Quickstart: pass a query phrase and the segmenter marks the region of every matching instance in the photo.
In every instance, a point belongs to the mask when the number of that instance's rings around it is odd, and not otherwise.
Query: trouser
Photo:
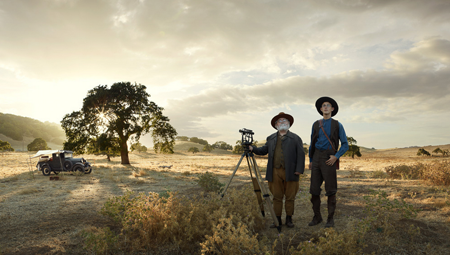
[[[334,151],[330,150],[325,150],[323,151],[316,149],[314,153],[312,164],[311,173],[310,193],[313,195],[320,196],[322,183],[325,181],[325,186],[326,196],[334,196],[337,192],[337,183],[336,166],[334,165],[330,166],[325,163],[330,157],[330,155],[334,155]]]
[[[286,181],[286,174],[284,168],[273,168],[273,177],[272,182],[268,182],[270,190],[273,196],[273,205],[274,211],[276,216],[281,216],[282,214],[283,202],[283,198],[285,198],[285,208],[286,216],[292,216],[294,212],[294,204],[296,195],[299,189],[299,181]]]

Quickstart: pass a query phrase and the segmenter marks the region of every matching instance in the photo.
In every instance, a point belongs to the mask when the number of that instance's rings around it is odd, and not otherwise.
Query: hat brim
[[[294,122],[294,118],[291,115],[283,113],[281,113],[272,118],[271,123],[272,127],[276,129],[277,129],[275,125],[277,120],[281,118],[283,118],[287,119],[290,123],[291,128]]]
[[[325,96],[318,99],[315,104],[316,108],[319,113],[319,114],[323,116],[323,114],[321,110],[320,109],[323,103],[325,102],[329,102],[332,106],[334,109],[332,112],[331,116],[333,117],[334,116],[338,113],[339,107],[337,103],[334,99]]]

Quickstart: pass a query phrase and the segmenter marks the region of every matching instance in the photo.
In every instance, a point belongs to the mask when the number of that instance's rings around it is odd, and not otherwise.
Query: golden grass
[[[2,211],[0,222],[0,246],[6,254],[47,245],[56,249],[73,249],[74,253],[87,253],[82,249],[83,239],[77,233],[88,227],[94,227],[106,235],[103,227],[112,225],[107,219],[97,216],[100,209],[109,198],[122,195],[128,190],[147,193],[152,192],[163,193],[169,190],[189,195],[198,194],[201,189],[195,182],[199,175],[209,172],[217,176],[220,182],[227,183],[240,157],[229,152],[223,154],[215,153],[186,153],[180,150],[172,155],[157,154],[151,152],[130,154],[131,166],[120,165],[120,158],[113,158],[110,163],[104,157],[91,155],[81,155],[94,165],[94,171],[89,175],[59,174],[60,181],[51,181],[41,173],[34,170],[36,161],[31,162],[32,173],[28,161],[29,153],[9,153],[0,158],[0,204]],[[384,169],[390,166],[402,164],[407,165],[437,163],[450,158],[436,157],[416,157],[417,148],[404,149],[371,151],[358,158],[341,158],[341,168],[338,172],[338,201],[336,227],[336,233],[323,233],[322,226],[306,227],[312,216],[308,183],[310,171],[306,170],[301,182],[300,190],[296,200],[296,212],[293,218],[297,228],[290,229],[283,228],[283,238],[279,237],[276,231],[267,228],[258,232],[258,240],[271,249],[275,240],[279,240],[273,247],[273,254],[290,254],[288,250],[312,239],[319,240],[321,236],[332,235],[335,241],[344,240],[342,235],[349,226],[363,217],[362,210],[364,203],[363,196],[369,193],[369,189],[387,191],[390,199],[403,199],[421,210],[417,219],[404,225],[396,221],[392,223],[393,227],[385,227],[383,234],[369,233],[381,245],[391,245],[398,254],[406,247],[391,242],[399,241],[403,233],[396,231],[394,227],[405,230],[411,239],[416,241],[418,250],[426,250],[416,238],[427,240],[432,244],[430,254],[443,248],[427,237],[436,235],[436,241],[448,236],[450,225],[449,187],[432,186],[419,180],[397,179],[387,179]],[[247,166],[244,159],[230,186],[238,187],[251,185]],[[381,248],[369,245],[363,252],[367,253],[383,254]],[[252,236],[245,236],[245,229],[239,229],[242,237],[256,250]],[[267,158],[257,157],[257,163],[264,175]],[[200,241],[211,248],[219,246],[211,238]],[[231,228],[225,217],[222,222],[224,234]],[[40,223],[45,230],[33,232]],[[48,241],[47,235],[53,236],[56,240]],[[266,217],[266,227],[271,223],[270,218]],[[171,169],[159,167],[172,165]],[[51,253],[47,250],[39,253]],[[326,197],[321,201],[326,204]],[[441,150],[447,146],[440,146]],[[430,228],[435,232],[428,232]]]

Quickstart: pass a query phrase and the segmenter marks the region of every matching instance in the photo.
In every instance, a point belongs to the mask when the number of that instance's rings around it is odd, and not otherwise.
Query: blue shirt
[[[339,138],[341,142],[341,146],[339,150],[335,155],[338,159],[349,149],[349,147],[345,131],[342,124],[339,121]],[[319,128],[319,135],[315,145],[315,148],[321,150],[332,149],[332,147],[326,136],[324,134],[321,128]],[[331,118],[327,119],[328,120],[322,119],[323,127],[329,138],[331,135]],[[314,130],[314,123],[313,125],[311,135],[311,142]],[[311,153],[309,153],[310,161],[311,162],[312,162]],[[309,151],[311,151],[311,146],[310,144]]]

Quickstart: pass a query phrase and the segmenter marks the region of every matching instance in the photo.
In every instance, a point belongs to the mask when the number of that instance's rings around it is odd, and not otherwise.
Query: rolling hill
[[[22,151],[27,149],[27,145],[32,142],[36,138],[43,138],[51,149],[57,149],[62,148],[62,144],[65,139],[65,134],[59,124],[47,122],[43,122],[31,118],[10,114],[0,113],[0,140],[9,142],[14,149],[18,151]]]

